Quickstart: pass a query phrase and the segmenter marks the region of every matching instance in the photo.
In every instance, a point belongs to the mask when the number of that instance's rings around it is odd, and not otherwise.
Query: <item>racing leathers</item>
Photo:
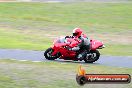
[[[82,35],[78,37],[78,40],[81,42],[78,44],[79,45],[70,49],[74,51],[80,50],[81,51],[80,54],[77,55],[78,60],[79,59],[83,59],[86,55],[88,52],[89,54],[90,48],[90,39],[84,35]]]

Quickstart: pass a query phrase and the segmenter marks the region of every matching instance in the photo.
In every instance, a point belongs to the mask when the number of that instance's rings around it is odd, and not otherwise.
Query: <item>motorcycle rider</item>
[[[82,29],[80,28],[76,28],[74,29],[73,30],[73,36],[69,36],[70,37],[78,39],[80,42],[77,46],[70,49],[71,50],[80,50],[84,51],[80,53],[77,57],[78,59],[82,59],[86,56],[86,52],[87,54],[90,50],[90,39],[84,34],[83,33]],[[68,36],[67,36],[64,38],[68,38]]]

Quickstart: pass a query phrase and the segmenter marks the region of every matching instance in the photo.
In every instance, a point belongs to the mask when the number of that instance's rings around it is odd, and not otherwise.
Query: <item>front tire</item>
[[[86,64],[87,63],[92,63],[98,60],[100,56],[100,54],[98,50],[94,50],[96,51],[89,51],[91,52],[87,54],[84,60]]]
[[[54,60],[58,58],[57,56],[52,56],[53,49],[52,48],[48,48],[44,53],[45,58],[49,60]]]

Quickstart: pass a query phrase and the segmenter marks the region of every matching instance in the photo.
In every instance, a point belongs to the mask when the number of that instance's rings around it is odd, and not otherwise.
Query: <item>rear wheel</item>
[[[84,60],[86,63],[92,63],[98,60],[100,56],[100,54],[98,50],[94,50],[96,51],[89,51],[91,52],[87,54]]]
[[[57,56],[52,56],[53,49],[52,48],[48,48],[44,53],[45,58],[49,60],[54,60],[58,58]]]

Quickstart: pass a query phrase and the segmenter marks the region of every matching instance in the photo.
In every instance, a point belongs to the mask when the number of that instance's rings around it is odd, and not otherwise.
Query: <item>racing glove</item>
[[[77,47],[73,47],[72,49],[73,51],[77,51],[81,48]]]

